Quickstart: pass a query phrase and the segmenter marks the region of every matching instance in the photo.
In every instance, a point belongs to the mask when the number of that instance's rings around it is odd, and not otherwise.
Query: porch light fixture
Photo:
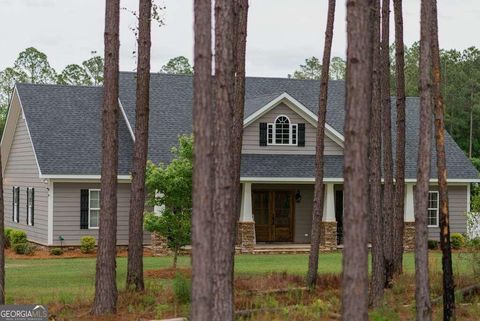
[[[296,203],[300,203],[302,199],[302,194],[301,196],[300,190],[297,190],[295,195],[295,199]]]

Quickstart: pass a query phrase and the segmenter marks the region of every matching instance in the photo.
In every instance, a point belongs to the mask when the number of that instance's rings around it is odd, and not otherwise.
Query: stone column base
[[[151,233],[151,243],[154,257],[155,256],[167,256],[172,254],[172,252],[168,249],[167,244],[166,238],[160,235],[156,232]]]
[[[320,225],[320,251],[332,251],[337,250],[337,223],[335,222],[326,222],[322,221]]]
[[[241,249],[241,253],[253,253],[254,247],[256,243],[255,232],[255,222],[238,222],[237,238],[236,243]]]
[[[415,248],[415,222],[404,222],[404,241],[403,239],[404,245],[404,250],[414,250]]]

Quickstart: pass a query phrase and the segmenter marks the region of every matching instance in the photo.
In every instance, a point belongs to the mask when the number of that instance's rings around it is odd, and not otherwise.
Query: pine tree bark
[[[372,30],[373,43],[372,62],[372,96],[370,124],[369,159],[369,181],[370,187],[369,194],[371,222],[372,262],[372,274],[370,288],[369,302],[372,307],[380,307],[383,303],[385,279],[385,271],[383,247],[383,231],[384,227],[382,213],[382,200],[381,195],[382,191],[381,180],[381,152],[382,104],[380,86],[381,71],[380,64],[380,0],[373,0],[373,8],[372,13],[373,17]]]
[[[316,140],[316,153],[315,176],[314,203],[312,217],[311,240],[311,244],[308,269],[306,282],[308,287],[315,288],[317,279],[320,238],[320,225],[322,220],[324,203],[325,190],[323,182],[324,170],[324,137],[327,107],[329,69],[334,26],[335,10],[336,0],[329,0],[328,5],[327,23],[326,27],[320,86],[319,105]]]
[[[396,146],[395,197],[394,220],[394,274],[401,274],[403,269],[403,256],[404,246],[403,242],[404,236],[404,212],[405,190],[405,95],[405,72],[403,30],[402,0],[394,0],[395,38],[395,56],[396,78]]]
[[[226,321],[233,320],[234,315],[233,294],[233,273],[234,259],[235,231],[237,215],[233,212],[235,201],[235,182],[233,170],[234,164],[234,149],[232,128],[233,120],[235,79],[234,56],[234,4],[232,0],[216,0],[214,9],[215,15],[215,122],[214,134],[215,139],[214,148],[215,170],[214,217],[213,244],[214,252],[213,264],[214,264],[213,282],[214,304],[212,321]]]
[[[382,115],[383,165],[384,180],[383,201],[384,233],[384,251],[386,278],[385,287],[390,287],[393,276],[393,230],[394,212],[393,201],[394,197],[393,182],[393,167],[392,146],[391,123],[390,75],[389,31],[390,0],[382,0],[382,17],[381,50],[380,54],[382,71],[381,76]]]
[[[449,212],[448,201],[447,178],[447,172],[445,150],[445,131],[444,112],[445,108],[443,98],[441,92],[441,77],[440,56],[438,34],[437,1],[431,0],[432,12],[431,23],[432,27],[431,36],[433,83],[433,91],[435,135],[437,158],[438,186],[440,207],[439,211],[440,229],[440,244],[442,252],[443,286],[443,309],[444,321],[455,320],[455,286],[453,277],[452,258],[450,239]]]
[[[128,288],[138,291],[144,291],[143,264],[143,218],[145,203],[145,176],[148,153],[149,121],[149,99],[150,77],[151,19],[151,8],[152,4],[151,0],[139,0],[138,52],[136,98],[135,144],[134,149],[130,204],[129,235],[127,279],[126,284]]]
[[[5,305],[5,244],[4,223],[4,199],[3,176],[3,169],[1,159],[1,149],[0,152],[0,305]]]
[[[211,0],[194,0],[194,85],[193,117],[194,151],[192,210],[192,289],[191,320],[196,321],[211,321],[213,316],[213,293],[212,289],[213,277],[213,245],[212,241],[213,225],[213,197],[214,191],[213,168],[214,164],[213,157],[213,123],[212,70],[212,39],[211,35],[212,21],[211,13],[212,5]]]
[[[346,97],[344,167],[344,235],[342,297],[342,320],[346,321],[355,320],[368,320],[368,254],[367,247],[368,195],[369,183],[368,166],[369,124],[372,88],[372,38],[371,34],[372,22],[372,0],[348,0],[347,5],[347,58]]]
[[[235,85],[232,135],[234,147],[234,161],[233,173],[235,182],[234,185],[234,212],[236,216],[235,224],[237,225],[240,216],[241,198],[240,170],[241,166],[241,153],[243,141],[243,124],[244,114],[245,92],[245,70],[246,48],[247,32],[248,10],[249,5],[247,0],[235,0],[235,6],[234,13],[236,21],[234,27],[234,50],[235,72]]]
[[[428,248],[428,229],[427,224],[428,210],[428,197],[430,173],[432,129],[432,78],[431,25],[431,0],[421,0],[421,25],[420,48],[420,125],[417,166],[417,183],[415,191],[415,202],[414,206],[415,214],[415,271],[416,289],[415,293],[416,303],[416,321],[431,321],[431,304],[429,294]]]
[[[117,221],[117,187],[118,165],[118,126],[119,108],[118,104],[119,80],[119,15],[120,5],[119,0],[106,0],[105,29],[104,39],[105,45],[104,90],[102,120],[102,152],[100,206],[100,211],[96,268],[95,296],[91,313],[97,315],[115,313],[118,294],[116,284],[116,243]]]

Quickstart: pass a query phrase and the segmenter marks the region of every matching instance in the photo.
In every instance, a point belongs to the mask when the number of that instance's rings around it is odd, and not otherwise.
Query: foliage
[[[56,73],[54,69],[50,65],[46,54],[40,51],[33,47],[29,47],[20,53],[14,64],[14,68],[18,74],[22,76],[19,80],[23,82],[35,83],[44,84],[51,83],[55,83],[56,77]]]
[[[480,237],[480,212],[478,207],[480,204],[478,204],[479,197],[477,194],[476,197],[472,198],[472,209],[476,208],[471,212],[466,213],[467,217],[467,235],[469,239],[473,239],[478,238]],[[474,206],[474,202],[478,203]]]
[[[148,192],[148,201],[151,206],[155,205],[164,206],[173,212],[185,210],[190,210],[192,206],[192,196],[193,154],[193,136],[184,135],[179,137],[179,142],[178,147],[174,147],[171,151],[174,156],[174,158],[168,166],[161,164],[156,165],[151,162],[147,163],[146,178],[146,184]]]
[[[53,248],[50,250],[50,254],[56,256],[64,255],[63,254],[63,250],[60,248]]]
[[[322,65],[318,58],[313,56],[305,60],[305,64],[299,66],[299,70],[294,71],[293,78],[298,79],[312,79],[319,80],[321,76]],[[332,80],[344,80],[346,71],[346,61],[340,57],[333,57],[330,64],[329,77]]]
[[[15,244],[26,243],[27,241],[27,236],[26,232],[20,230],[12,229],[10,233],[9,234],[9,240],[11,245],[14,246]]]
[[[434,250],[438,249],[438,241],[434,240],[428,240],[428,247],[430,250]]]
[[[176,299],[178,303],[183,304],[190,303],[191,284],[189,280],[184,276],[180,273],[177,273],[173,281],[173,291]]]
[[[160,73],[173,74],[177,74],[192,75],[193,73],[193,68],[189,61],[186,57],[182,56],[178,56],[171,59],[164,65],[161,68]]]
[[[88,253],[92,253],[95,248],[96,242],[95,238],[92,236],[82,236],[80,242],[81,243],[80,248],[81,252],[86,254]]]
[[[66,66],[60,75],[58,75],[58,83],[65,85],[93,85],[90,77],[86,70],[81,66],[77,64],[71,64]]]
[[[465,236],[459,233],[452,233],[450,238],[451,240],[451,245],[453,249],[461,249],[465,244]]]
[[[10,239],[10,235],[13,230],[14,229],[9,228],[5,228],[4,231],[4,242],[5,248],[9,248],[11,246]]]
[[[102,85],[103,83],[104,60],[102,56],[95,56],[83,62],[82,61],[82,66],[87,74],[88,74],[91,81],[93,85]]]
[[[12,245],[13,249],[16,254],[27,255],[33,255],[37,249],[36,246],[31,244],[27,242],[21,242],[23,243],[17,243]]]

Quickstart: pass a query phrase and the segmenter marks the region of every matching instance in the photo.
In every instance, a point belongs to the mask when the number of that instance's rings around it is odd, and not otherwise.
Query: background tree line
[[[445,123],[447,130],[466,154],[471,158],[475,166],[480,169],[480,127],[474,125],[480,119],[480,49],[473,47],[462,50],[452,49],[448,50],[442,49],[440,52],[442,79],[441,87],[446,106]],[[415,42],[410,46],[405,46],[405,88],[407,97],[419,97],[419,78],[420,72],[419,65],[420,49],[419,42]],[[298,69],[294,71],[293,78],[300,79],[320,79],[322,65],[317,57],[306,58],[304,65],[300,65]],[[346,61],[340,57],[333,57],[330,66],[330,79],[334,80],[345,79]],[[391,44],[390,49],[390,59],[391,63],[390,70],[391,94],[395,95],[396,90],[395,71],[395,44]]]

